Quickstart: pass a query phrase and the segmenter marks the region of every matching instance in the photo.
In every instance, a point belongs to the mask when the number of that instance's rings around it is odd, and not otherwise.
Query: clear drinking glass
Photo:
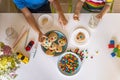
[[[6,30],[6,34],[7,38],[6,36],[6,41],[11,44],[13,43],[18,36],[18,34],[13,27],[8,27]]]
[[[96,28],[98,25],[100,21],[96,16],[97,15],[92,15],[89,21],[89,26],[92,28]]]

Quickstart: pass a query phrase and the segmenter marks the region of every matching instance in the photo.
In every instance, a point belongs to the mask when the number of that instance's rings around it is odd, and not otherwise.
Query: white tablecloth
[[[63,29],[57,21],[58,17],[57,14],[50,14],[54,19],[54,26],[53,26],[50,28],[45,28],[42,30],[44,33],[51,30],[58,30],[62,32],[67,36],[68,42],[68,48],[74,48],[69,41],[72,33],[74,29],[80,26],[82,26],[86,28],[90,33],[90,38],[87,45],[79,47],[82,49],[87,49],[89,53],[89,56],[93,56],[93,60],[89,57],[83,61],[80,71],[75,75],[71,76],[66,76],[64,75],[58,70],[57,63],[59,56],[53,57],[46,55],[42,50],[39,44],[38,46],[37,53],[34,59],[30,59],[30,62],[27,64],[22,64],[20,68],[20,69],[17,70],[18,75],[15,80],[120,80],[120,59],[115,57],[116,58],[112,58],[110,54],[112,51],[112,49],[108,49],[108,45],[110,40],[114,38],[115,39],[115,43],[118,44],[120,43],[120,14],[111,13],[113,14],[108,13],[110,14],[106,14],[101,21],[98,27],[94,29],[89,28],[88,24],[90,17],[93,14],[81,14],[80,17],[80,21],[74,21],[72,18],[73,14],[65,14],[69,22],[65,29]],[[7,13],[1,13],[0,16],[0,41],[4,41],[5,36],[4,32],[6,28],[7,27],[11,25],[15,25],[18,27],[20,27],[24,25],[29,26],[24,18],[25,17],[21,14]],[[41,14],[34,14],[36,21]],[[96,54],[96,51],[98,51],[98,54]]]

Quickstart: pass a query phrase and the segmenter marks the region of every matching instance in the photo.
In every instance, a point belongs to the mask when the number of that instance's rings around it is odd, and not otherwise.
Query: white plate
[[[38,23],[41,29],[42,28],[44,27],[45,29],[45,27],[48,28],[52,26],[53,24],[53,20],[52,16],[51,16],[47,14],[45,14],[41,15],[38,19]],[[48,21],[47,22],[43,24],[42,20],[45,19],[46,17]]]
[[[77,29],[74,31],[73,32],[70,39],[71,44],[77,47],[81,47],[81,46],[86,44],[88,41],[90,37],[90,35],[88,31],[84,28],[80,28],[78,29]],[[81,42],[76,42],[75,37],[76,39],[76,37],[79,32],[81,32],[85,34],[85,38],[84,42],[83,42],[79,43]]]

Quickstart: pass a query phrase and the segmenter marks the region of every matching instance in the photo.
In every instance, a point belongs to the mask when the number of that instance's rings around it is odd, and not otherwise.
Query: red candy
[[[93,56],[91,56],[91,59],[93,59]]]

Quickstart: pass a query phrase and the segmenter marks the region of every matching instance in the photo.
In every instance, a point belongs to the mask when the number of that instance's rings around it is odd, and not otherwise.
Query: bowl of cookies
[[[77,47],[79,47],[86,44],[88,41],[90,37],[90,34],[87,29],[83,28],[79,28],[75,30],[74,30],[71,36],[70,43],[71,41],[71,44]]]
[[[78,72],[80,69],[81,65],[81,61],[79,57],[79,56],[72,52],[65,52],[65,53],[61,55],[58,61],[58,67],[59,71],[65,75],[70,76],[74,75],[74,74],[78,73]]]
[[[67,40],[67,39],[65,35],[61,32],[56,30],[52,30],[54,31],[50,31],[45,34],[46,36],[46,37],[41,44],[42,50],[48,55],[55,56],[59,55],[65,51],[67,47],[67,43],[68,45]]]

